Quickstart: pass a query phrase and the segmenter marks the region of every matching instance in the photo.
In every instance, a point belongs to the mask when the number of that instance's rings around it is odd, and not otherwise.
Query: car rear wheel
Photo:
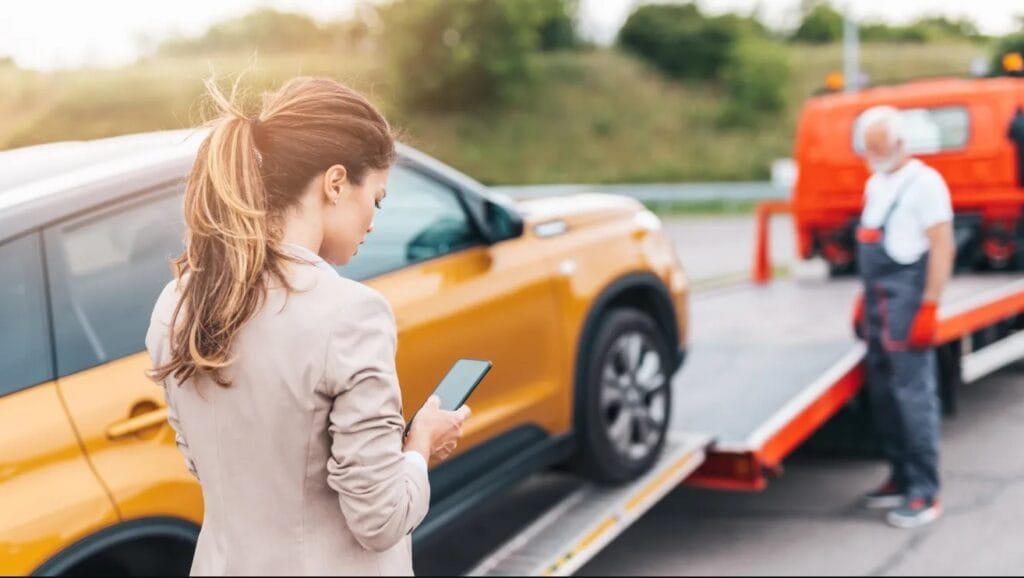
[[[585,475],[601,483],[612,484],[626,482],[643,474],[654,464],[663,447],[669,421],[671,404],[671,358],[668,342],[648,314],[630,308],[612,309],[603,319],[589,346],[580,388],[577,462]]]

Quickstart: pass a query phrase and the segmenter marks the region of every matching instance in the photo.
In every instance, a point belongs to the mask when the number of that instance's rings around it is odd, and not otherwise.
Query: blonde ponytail
[[[226,97],[212,80],[205,83],[208,93],[220,116],[209,124],[211,132],[202,144],[188,180],[185,197],[186,251],[172,263],[181,295],[172,318],[171,361],[151,372],[151,377],[162,382],[171,375],[181,383],[200,373],[208,373],[219,386],[231,385],[222,372],[229,366],[232,342],[239,329],[259,310],[271,281],[290,290],[284,269],[289,258],[280,251],[281,219],[286,210],[297,204],[311,179],[336,163],[346,167],[350,181],[359,184],[368,169],[386,169],[394,160],[394,142],[388,122],[363,96],[331,79],[302,77],[293,79],[267,98],[260,115],[249,119],[237,103],[238,81]]]

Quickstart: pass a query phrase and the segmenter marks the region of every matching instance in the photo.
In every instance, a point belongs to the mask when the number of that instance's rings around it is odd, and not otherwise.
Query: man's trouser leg
[[[902,492],[906,492],[908,483],[904,469],[904,429],[900,407],[893,386],[893,368],[889,356],[876,337],[868,340],[868,352],[866,361],[867,377],[867,385],[875,431],[878,436],[882,452],[891,465],[891,481],[895,483]]]
[[[923,351],[898,351],[889,353],[891,368],[891,387],[901,420],[903,445],[902,468],[905,478],[907,495],[911,498],[929,498],[937,496],[939,489],[940,405],[937,392],[935,354],[933,348]]]

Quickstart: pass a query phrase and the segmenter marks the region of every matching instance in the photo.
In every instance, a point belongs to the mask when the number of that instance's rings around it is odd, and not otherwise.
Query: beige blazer
[[[411,533],[429,510],[429,485],[426,469],[403,456],[401,395],[395,370],[396,330],[392,310],[376,291],[312,264],[290,265],[290,280],[297,291],[289,294],[282,288],[271,288],[261,309],[237,334],[233,347],[234,362],[225,373],[234,385],[224,390],[204,376],[180,384],[170,377],[164,385],[170,420],[188,467],[199,478],[206,509],[192,568],[192,575],[412,575]],[[173,282],[160,294],[145,343],[156,366],[169,360],[169,322],[179,295]]]

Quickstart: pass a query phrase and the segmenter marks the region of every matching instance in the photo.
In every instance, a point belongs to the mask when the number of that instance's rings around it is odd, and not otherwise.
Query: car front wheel
[[[612,310],[604,317],[589,346],[580,389],[578,462],[583,473],[599,483],[614,484],[629,481],[647,472],[657,459],[663,446],[669,422],[671,403],[671,360],[669,344],[649,315],[633,308],[620,308]]]

